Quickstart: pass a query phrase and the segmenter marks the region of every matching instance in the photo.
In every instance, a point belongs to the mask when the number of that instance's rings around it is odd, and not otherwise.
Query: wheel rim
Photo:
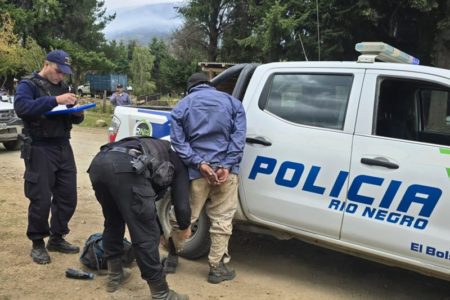
[[[173,208],[173,205],[167,205],[165,210],[166,220],[165,224],[163,225],[166,229],[166,231],[169,235],[171,228],[170,221],[170,212]],[[196,223],[191,224],[191,231],[192,233],[190,238],[186,239],[186,241],[188,241],[194,237],[198,229],[198,223],[199,221],[194,222]]]

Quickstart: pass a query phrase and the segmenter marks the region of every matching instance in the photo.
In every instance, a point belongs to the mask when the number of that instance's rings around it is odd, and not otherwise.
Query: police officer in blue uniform
[[[16,113],[24,121],[24,129],[21,137],[23,141],[21,156],[25,161],[24,187],[25,195],[29,200],[27,237],[33,242],[31,254],[33,261],[39,264],[49,264],[51,260],[47,250],[65,253],[79,253],[79,247],[72,245],[63,238],[69,231],[68,223],[73,215],[77,204],[76,175],[76,167],[73,152],[69,141],[72,124],[79,124],[84,120],[83,112],[48,116],[44,114],[58,105],[74,105],[77,99],[75,94],[70,92],[68,86],[64,81],[65,74],[72,74],[69,55],[60,49],[48,53],[41,71],[23,79],[17,86],[14,105]],[[44,239],[50,235],[46,249]],[[50,225],[48,220],[51,211]]]
[[[151,291],[152,299],[188,299],[186,295],[181,295],[169,289],[160,259],[158,249],[161,232],[156,212],[155,201],[162,197],[170,185],[172,200],[181,238],[186,238],[191,235],[190,224],[191,212],[189,202],[189,180],[186,167],[172,149],[168,141],[154,139],[149,137],[129,137],[114,143],[102,146],[100,151],[93,160],[88,170],[90,178],[97,199],[101,205],[104,217],[103,245],[107,261],[108,271],[107,292],[113,292],[129,280],[130,272],[122,267],[123,241],[126,224],[129,231],[132,244],[142,278],[147,281]]]

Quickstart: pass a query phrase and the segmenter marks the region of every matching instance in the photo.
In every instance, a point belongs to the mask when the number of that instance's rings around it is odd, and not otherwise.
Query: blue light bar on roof
[[[376,58],[381,61],[388,62],[402,63],[411,64],[416,64],[416,65],[420,63],[419,59],[418,59],[387,44],[380,42],[362,42],[355,45],[355,50],[362,54],[358,57],[358,62],[374,62]]]

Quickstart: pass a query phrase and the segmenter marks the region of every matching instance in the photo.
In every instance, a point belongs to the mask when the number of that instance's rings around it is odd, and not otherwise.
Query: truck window
[[[233,96],[242,101],[251,77],[253,74],[258,64],[239,64],[235,65],[224,71],[217,76],[211,80],[211,84],[219,90],[227,93]]]
[[[380,78],[378,85],[378,93],[375,132],[376,135],[408,140],[446,145],[450,145],[450,89],[445,86],[424,81],[387,78]]]
[[[270,86],[263,109],[272,113],[281,118],[294,123],[313,126],[343,130],[346,110],[353,80],[353,75],[323,74],[274,74],[269,82]]]

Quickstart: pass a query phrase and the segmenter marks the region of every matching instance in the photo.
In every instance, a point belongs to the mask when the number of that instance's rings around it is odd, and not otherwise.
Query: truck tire
[[[21,141],[19,140],[14,140],[16,141],[11,141],[3,142],[3,144],[6,149],[6,150],[11,151],[19,150],[21,145]]]
[[[209,251],[210,245],[211,243],[209,235],[209,231],[210,223],[206,214],[203,210],[197,223],[191,224],[192,236],[186,240],[183,250],[180,252],[180,256],[190,259],[195,259],[200,258],[206,255]],[[158,216],[164,232],[165,237],[168,238],[170,233],[170,228],[169,213],[172,208],[170,193],[168,192],[164,198],[157,202],[157,208]]]

